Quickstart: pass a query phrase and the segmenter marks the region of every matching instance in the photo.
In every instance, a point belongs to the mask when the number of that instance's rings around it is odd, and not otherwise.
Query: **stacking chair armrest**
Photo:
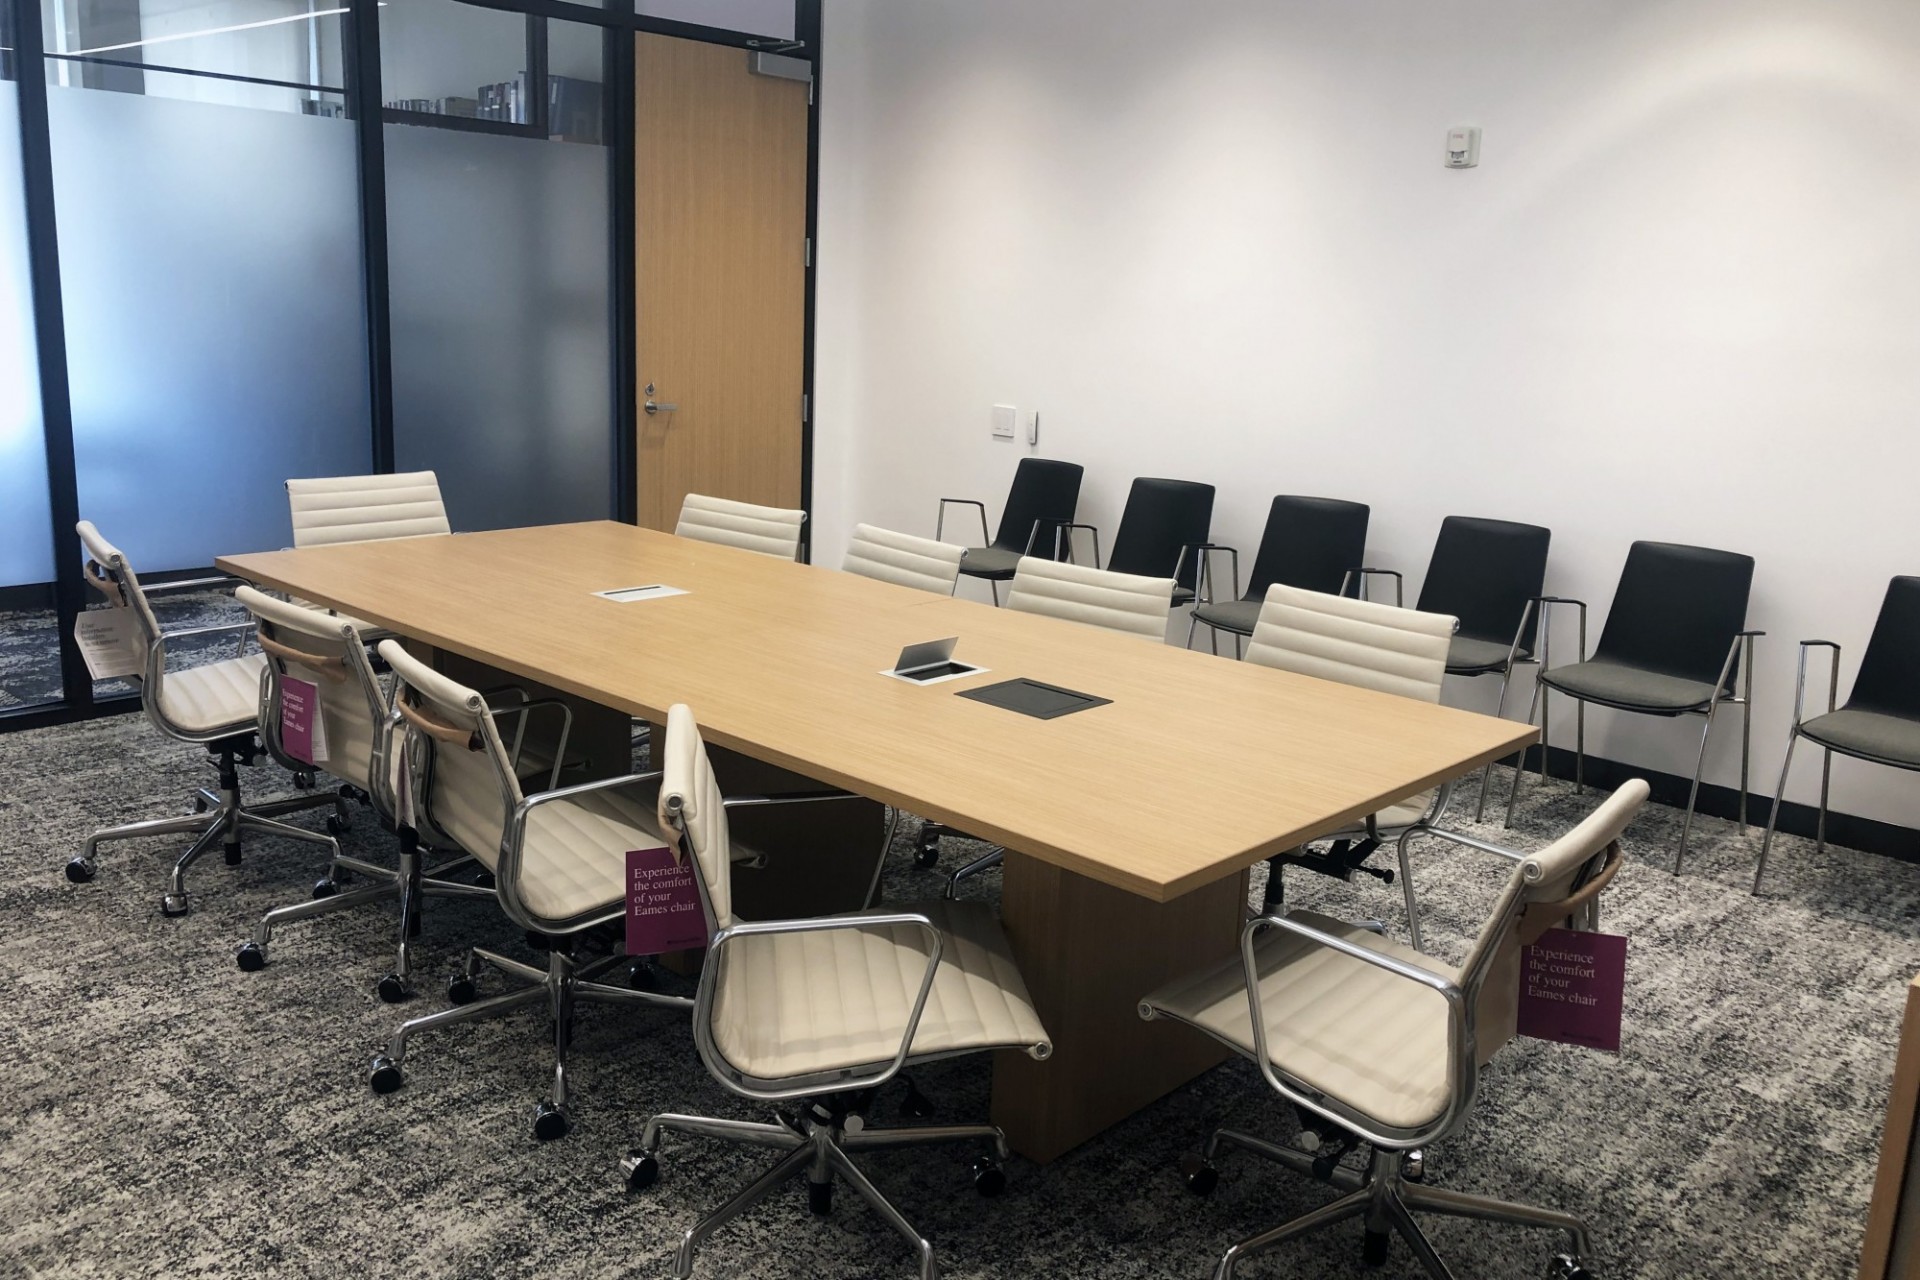
[[[850,915],[776,921],[739,923],[717,932],[710,944],[695,999],[694,1024],[696,1044],[704,1061],[717,1078],[734,1081],[741,1088],[740,1072],[725,1061],[714,1042],[711,1017],[725,950],[734,940],[743,937],[870,929],[877,927],[916,926],[924,935],[930,947],[922,979],[894,1057],[877,1072],[848,1074],[834,1079],[834,1091],[874,1088],[893,1078],[905,1066],[942,959],[945,937],[926,915],[910,912]],[[754,1097],[772,1101],[811,1096],[822,1092],[819,1083],[813,1081],[777,1090],[743,1089]]]
[[[1201,543],[1182,546],[1172,575],[1177,581],[1183,569],[1189,550],[1199,557],[1199,565],[1195,583],[1197,600],[1203,604],[1215,603],[1212,555],[1216,553],[1225,553],[1230,557],[1232,593],[1228,600],[1239,600],[1241,591],[1237,549],[1224,544]]]
[[[1585,601],[1573,598],[1552,596],[1540,596],[1531,601],[1539,610],[1540,627],[1539,632],[1540,659],[1542,671],[1550,666],[1551,640],[1551,610],[1554,605],[1573,605],[1578,610],[1578,662],[1585,662],[1587,655],[1587,627],[1589,607]]]
[[[1456,981],[1386,953],[1353,942],[1281,915],[1269,915],[1249,921],[1242,931],[1240,946],[1243,976],[1247,989],[1256,1063],[1270,1087],[1291,1102],[1351,1130],[1368,1142],[1405,1146],[1404,1138],[1370,1131],[1350,1115],[1331,1111],[1320,1101],[1289,1086],[1276,1074],[1270,1057],[1254,940],[1263,926],[1276,928],[1423,986],[1441,995],[1447,1001],[1449,1054],[1448,1075],[1450,1097],[1446,1112],[1428,1128],[1435,1133],[1445,1132],[1469,1102],[1470,1085],[1475,1080],[1474,1045],[1465,992]]]
[[[949,504],[973,506],[977,511],[982,533],[982,547],[991,545],[992,539],[988,529],[986,512],[984,503],[977,500],[954,498],[940,498],[936,524],[936,540],[944,541],[943,533],[946,508]]]
[[[1087,531],[1092,539],[1094,555],[1094,569],[1102,568],[1102,560],[1098,528],[1091,524],[1069,521],[1055,522],[1055,560],[1060,558],[1063,540],[1067,561],[1072,563],[1073,543],[1073,533],[1077,530]],[[1031,555],[1041,522],[1036,522],[1034,535],[1030,536],[1026,555]]]
[[[1809,650],[1816,647],[1831,649],[1829,691],[1827,712],[1831,713],[1837,706],[1837,693],[1839,666],[1842,650],[1838,643],[1826,640],[1814,639],[1799,642],[1793,722],[1796,727],[1804,721],[1803,708]]]
[[[1401,572],[1389,569],[1365,566],[1348,569],[1343,577],[1340,593],[1344,597],[1357,581],[1359,592],[1357,598],[1368,599],[1368,580],[1375,576],[1390,577],[1394,583],[1396,607],[1404,607],[1404,578]]]

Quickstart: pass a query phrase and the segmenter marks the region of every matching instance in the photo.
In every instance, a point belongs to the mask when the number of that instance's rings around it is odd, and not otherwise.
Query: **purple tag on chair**
[[[1622,1028],[1627,937],[1551,928],[1522,952],[1517,1029],[1518,1034],[1618,1053]]]
[[[280,733],[282,748],[294,759],[312,765],[324,765],[326,757],[324,727],[321,717],[318,689],[314,683],[285,676],[280,682],[281,702],[281,718]]]
[[[627,899],[626,953],[635,957],[704,948],[710,941],[692,867],[679,862],[669,847],[654,847],[626,852]]]

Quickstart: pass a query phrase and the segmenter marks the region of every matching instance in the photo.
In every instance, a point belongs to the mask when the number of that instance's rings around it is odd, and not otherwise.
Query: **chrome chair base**
[[[1204,1196],[1217,1184],[1216,1160],[1223,1147],[1238,1148],[1344,1191],[1338,1199],[1275,1228],[1232,1245],[1215,1267],[1214,1280],[1232,1280],[1240,1262],[1297,1238],[1353,1218],[1364,1218],[1367,1262],[1376,1265],[1385,1261],[1388,1232],[1399,1234],[1432,1280],[1454,1280],[1455,1274],[1437,1254],[1412,1214],[1420,1212],[1556,1230],[1566,1233],[1571,1249],[1553,1260],[1551,1274],[1558,1280],[1593,1280],[1586,1259],[1592,1254],[1589,1234],[1582,1220],[1570,1214],[1427,1186],[1408,1177],[1407,1153],[1375,1147],[1370,1167],[1365,1173],[1342,1165],[1319,1163],[1313,1155],[1234,1130],[1220,1129],[1209,1139],[1198,1170],[1189,1175],[1189,1188]]]
[[[571,1128],[568,1082],[570,1037],[575,1003],[581,1002],[643,1005],[691,1010],[692,999],[593,981],[613,969],[638,962],[620,953],[580,964],[563,949],[551,950],[545,970],[482,948],[471,949],[464,970],[449,981],[448,994],[455,1007],[402,1022],[384,1051],[372,1060],[368,1083],[377,1094],[389,1094],[401,1088],[408,1041],[419,1033],[451,1025],[501,1016],[524,1006],[544,1003],[551,1014],[554,1050],[553,1082],[549,1097],[536,1104],[534,1135],[544,1141],[563,1137]],[[474,1001],[482,965],[528,982],[503,994]]]
[[[334,807],[329,827],[346,822],[345,798],[333,792],[312,792],[249,806],[243,802],[236,764],[247,754],[248,743],[224,742],[214,745],[219,757],[219,791],[199,787],[190,796],[195,812],[176,818],[142,821],[96,831],[87,838],[82,853],[68,862],[64,874],[73,883],[90,883],[97,873],[96,853],[100,845],[112,841],[178,834],[196,837],[175,864],[160,909],[168,918],[188,915],[191,906],[185,880],[187,870],[214,847],[221,846],[227,866],[241,863],[243,833],[279,836],[298,841],[326,845],[335,863],[341,856],[335,837],[275,820],[282,815],[325,806]],[[312,774],[296,776],[309,788],[313,783]]]
[[[799,1114],[778,1113],[773,1124],[674,1114],[657,1115],[647,1122],[639,1147],[620,1163],[632,1192],[652,1186],[659,1174],[657,1154],[663,1134],[669,1131],[717,1138],[734,1143],[771,1148],[788,1153],[760,1177],[686,1231],[676,1254],[674,1277],[685,1280],[693,1275],[695,1251],[714,1231],[769,1196],[778,1187],[803,1174],[808,1178],[810,1207],[819,1216],[830,1212],[833,1179],[842,1179],[915,1249],[921,1280],[937,1280],[939,1270],[933,1247],[853,1162],[850,1151],[973,1141],[990,1142],[993,1155],[975,1160],[972,1170],[976,1191],[985,1196],[998,1195],[1005,1187],[1003,1164],[1011,1156],[1002,1130],[992,1125],[930,1126],[883,1130],[867,1129],[860,1115],[831,1110],[823,1101],[806,1102]]]

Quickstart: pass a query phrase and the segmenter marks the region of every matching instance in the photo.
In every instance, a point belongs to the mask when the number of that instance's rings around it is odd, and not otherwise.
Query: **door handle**
[[[648,398],[643,405],[644,412],[651,417],[662,411],[670,413],[677,411],[678,407],[677,403],[660,403]]]

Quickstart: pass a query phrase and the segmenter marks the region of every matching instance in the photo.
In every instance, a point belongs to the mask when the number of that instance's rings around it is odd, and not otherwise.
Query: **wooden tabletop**
[[[351,614],[438,647],[657,722],[674,702],[687,702],[711,741],[954,827],[1162,903],[1516,750],[1536,737],[1528,726],[877,582],[607,521],[220,557],[220,570]],[[1027,677],[1111,699],[1111,704],[1044,721],[954,695],[1012,677]],[[880,676],[907,643],[959,636],[956,658],[990,670],[962,680],[922,687]],[[661,582],[689,594],[620,604],[592,593]]]

